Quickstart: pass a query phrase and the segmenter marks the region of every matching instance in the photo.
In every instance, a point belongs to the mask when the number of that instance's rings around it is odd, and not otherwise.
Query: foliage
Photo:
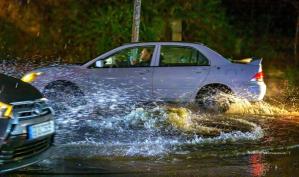
[[[127,0],[97,1],[91,0],[87,1],[67,0],[60,1],[56,0],[34,1],[13,1],[7,2],[0,0],[0,6],[7,9],[4,13],[0,14],[1,29],[0,31],[1,47],[0,51],[1,55],[11,54],[22,57],[31,55],[52,56],[61,57],[71,62],[77,62],[86,60],[92,58],[109,49],[130,41],[133,5],[132,1]],[[207,1],[209,0],[193,0],[181,1],[156,0],[152,1],[143,1],[142,8],[141,32],[140,37],[142,41],[164,41],[171,40],[171,33],[170,24],[172,19],[182,19],[184,24],[183,35],[184,40],[189,41],[200,41],[218,50],[227,54],[231,53],[230,49],[234,44],[234,39],[232,28],[228,25],[228,21],[222,8],[219,0]],[[15,17],[8,14],[26,14],[25,16]],[[226,35],[216,35],[218,33]]]
[[[9,0],[0,0],[0,52],[1,59],[12,57],[28,58],[39,57],[61,58],[68,62],[81,62],[95,57],[107,50],[131,41],[131,29],[133,9],[133,0],[86,0],[82,1],[74,0]],[[182,36],[184,41],[200,42],[205,44],[227,57],[239,59],[238,58],[253,56],[264,57],[266,65],[270,65],[274,62],[281,61],[282,64],[288,63],[281,59],[290,58],[292,43],[290,38],[279,35],[271,36],[271,21],[275,19],[270,15],[261,15],[259,19],[248,22],[240,20],[236,21],[233,15],[228,16],[227,10],[223,4],[223,0],[179,0],[175,1],[165,0],[156,0],[146,1],[142,1],[140,41],[167,41],[171,40],[171,24],[173,20],[181,20],[183,25]],[[282,40],[272,41],[279,36]],[[275,34],[280,34],[278,29]],[[252,12],[258,12],[254,8]],[[261,25],[266,22],[265,27]],[[238,4],[237,1],[232,6]]]
[[[285,76],[289,82],[290,85],[293,86],[299,86],[299,70],[296,68],[287,68],[285,71]]]

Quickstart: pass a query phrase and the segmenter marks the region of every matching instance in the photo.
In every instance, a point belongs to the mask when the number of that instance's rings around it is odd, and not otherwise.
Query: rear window
[[[190,47],[172,46],[163,46],[161,47],[160,58],[160,66],[205,66],[209,65],[209,62],[207,58],[196,49]]]

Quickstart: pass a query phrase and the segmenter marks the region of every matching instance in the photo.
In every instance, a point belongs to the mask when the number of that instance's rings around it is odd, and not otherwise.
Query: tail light
[[[264,80],[263,81],[264,75],[263,71],[261,71],[257,73],[252,77],[251,81],[256,81],[263,82]]]

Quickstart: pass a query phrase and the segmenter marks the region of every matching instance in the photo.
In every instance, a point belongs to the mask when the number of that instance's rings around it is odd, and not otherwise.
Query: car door
[[[171,101],[186,101],[191,98],[192,94],[197,91],[201,84],[207,76],[209,71],[209,60],[197,49],[190,46],[168,45],[161,45],[159,48],[160,54],[159,52],[158,67],[154,68],[153,89],[153,94],[156,99],[159,99]]]
[[[96,83],[96,90],[100,97],[108,102],[112,100],[119,102],[127,103],[130,101],[144,101],[152,99],[152,92],[153,74],[153,70],[151,66],[156,46],[152,45],[142,46],[128,47],[115,52],[108,56],[101,58],[89,67],[89,73],[91,82]],[[148,51],[145,56],[144,51]],[[143,60],[148,59],[145,61]]]

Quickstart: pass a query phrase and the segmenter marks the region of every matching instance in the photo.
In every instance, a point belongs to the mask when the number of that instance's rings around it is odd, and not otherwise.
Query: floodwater
[[[18,171],[10,175],[12,176],[24,174],[25,176],[44,175],[55,176],[65,174],[73,176],[83,175],[127,176],[151,176],[155,175],[160,176],[299,176],[299,117],[285,116],[287,117],[267,117],[251,116],[243,118],[259,126],[252,131],[243,133],[238,132],[223,134],[218,136],[201,138],[192,136],[188,138],[181,135],[163,135],[159,134],[153,135],[144,134],[144,138],[140,137],[140,131],[145,127],[140,127],[129,135],[124,132],[125,138],[120,135],[114,135],[115,132],[107,132],[100,135],[90,126],[86,132],[92,134],[93,140],[89,140],[87,133],[81,133],[80,129],[65,134],[65,138],[69,139],[69,143],[58,143],[53,149],[53,157],[38,164]],[[81,141],[77,143],[71,142],[75,133],[82,137]],[[111,138],[104,138],[101,136],[107,136]],[[97,140],[95,135],[100,136]]]
[[[148,108],[134,108],[124,115],[116,116],[112,114],[105,117],[93,115],[78,117],[78,112],[71,111],[75,117],[61,117],[61,114],[57,116],[57,135],[52,157],[30,167],[14,172],[9,176],[38,176],[42,175],[55,176],[59,175],[76,176],[96,176],[100,175],[107,176],[251,176],[255,177],[264,176],[299,176],[299,116],[291,115],[278,116],[262,115],[226,114],[222,115],[208,114],[182,107],[157,106]],[[182,122],[175,121],[179,117]]]
[[[169,176],[251,176],[255,177],[264,176],[299,176],[299,114],[295,111],[291,112],[264,102],[252,104],[244,100],[237,100],[227,114],[214,114],[201,111],[191,105],[175,105],[165,104],[137,105],[133,104],[119,105],[110,105],[109,109],[103,111],[99,96],[96,100],[88,100],[87,105],[74,108],[67,106],[63,103],[52,103],[56,111],[55,119],[56,123],[56,138],[51,157],[29,167],[14,172],[6,175],[11,177],[44,176]]]

